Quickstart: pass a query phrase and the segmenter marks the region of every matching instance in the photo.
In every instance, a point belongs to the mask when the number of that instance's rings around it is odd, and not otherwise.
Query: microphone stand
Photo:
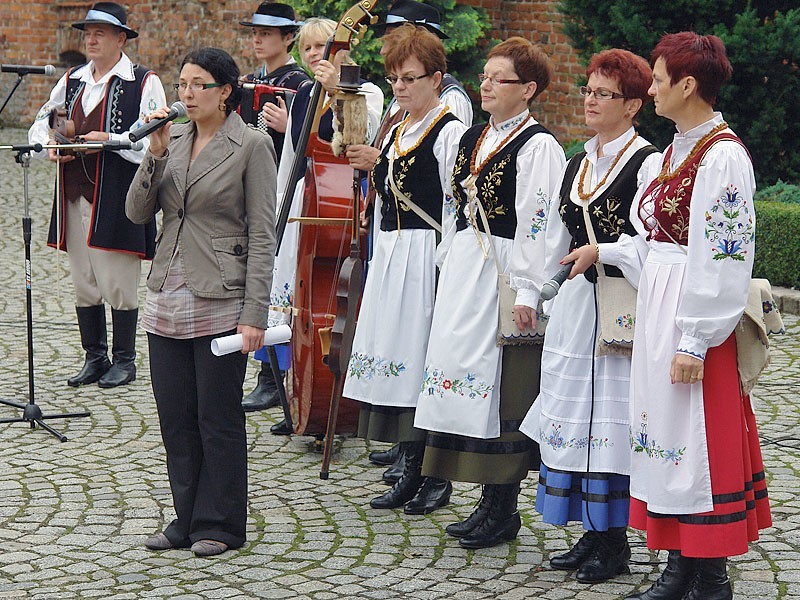
[[[2,107],[0,107],[0,115],[3,111],[13,95],[23,80],[24,75],[19,73],[16,81],[8,95],[3,103]]]
[[[91,416],[90,411],[44,415],[35,401],[34,367],[32,317],[31,256],[32,220],[29,213],[29,168],[31,151],[38,152],[45,148],[62,149],[70,149],[78,151],[131,148],[131,143],[117,143],[90,142],[74,144],[57,144],[49,145],[35,144],[8,146],[0,146],[0,150],[8,149],[16,152],[15,161],[23,167],[23,192],[24,209],[23,220],[23,236],[25,248],[26,308],[29,398],[26,404],[0,398],[0,404],[14,407],[23,410],[23,417],[4,419],[0,419],[0,423],[26,422],[32,430],[38,425],[62,442],[67,441],[67,437],[47,424],[45,420],[61,418],[79,418]]]

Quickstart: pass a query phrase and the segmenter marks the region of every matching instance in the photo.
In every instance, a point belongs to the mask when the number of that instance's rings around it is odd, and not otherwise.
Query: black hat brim
[[[99,20],[86,20],[72,24],[73,28],[83,31],[85,30],[85,25],[92,24],[107,25],[118,29],[122,31],[126,34],[127,39],[133,39],[138,37],[139,33],[125,26],[117,25],[108,21],[97,19]]]
[[[443,31],[427,23],[416,23],[409,21],[403,21],[405,22],[400,22],[388,24],[384,22],[379,23],[372,27],[373,31],[375,31],[377,37],[382,37],[386,32],[387,27],[396,27],[401,26],[405,23],[407,23],[418,26],[422,26],[432,33],[436,35],[441,39],[451,39]]]

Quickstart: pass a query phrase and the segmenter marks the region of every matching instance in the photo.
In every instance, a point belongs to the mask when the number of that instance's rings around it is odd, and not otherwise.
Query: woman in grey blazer
[[[147,539],[144,545],[153,550],[189,547],[198,556],[212,556],[244,544],[247,503],[247,463],[245,421],[241,403],[247,353],[261,347],[266,326],[275,242],[276,169],[274,148],[268,136],[244,123],[234,111],[239,102],[238,66],[223,50],[205,48],[191,52],[183,59],[177,91],[186,106],[190,123],[166,126],[150,134],[150,147],[127,194],[126,214],[133,223],[145,223],[161,210],[163,223],[147,285],[147,294],[142,325],[148,333],[151,378],[167,457],[167,466],[177,518],[162,532]],[[210,352],[210,339],[233,333],[243,334],[243,352],[216,358]],[[168,110],[160,108],[148,118],[164,118]]]

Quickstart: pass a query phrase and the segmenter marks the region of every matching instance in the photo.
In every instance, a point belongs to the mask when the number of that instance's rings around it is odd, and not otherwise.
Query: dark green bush
[[[768,278],[773,286],[800,287],[800,216],[800,204],[765,201],[756,201],[756,253],[753,277]]]
[[[771,186],[756,191],[754,199],[757,201],[769,201],[783,203],[800,204],[800,186],[783,182],[779,179],[777,183]]]

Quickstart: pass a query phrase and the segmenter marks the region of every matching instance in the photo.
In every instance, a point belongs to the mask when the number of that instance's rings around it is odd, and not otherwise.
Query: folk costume
[[[678,132],[664,155],[662,174],[650,184],[640,204],[640,212],[649,232],[649,252],[640,281],[631,379],[630,442],[633,451],[631,469],[631,526],[646,531],[648,548],[680,550],[680,558],[713,559],[746,553],[749,542],[758,538],[758,531],[771,525],[764,471],[755,420],[749,397],[740,391],[734,332],[746,305],[755,248],[754,178],[751,160],[742,143],[724,123],[719,112],[712,119],[686,132]],[[703,381],[694,384],[670,383],[669,366],[676,351],[704,360]],[[696,562],[715,568],[720,565],[714,560]]]
[[[456,227],[443,243],[443,260],[425,364],[425,369],[414,423],[417,428],[429,430],[422,473],[434,477],[484,484],[484,499],[489,511],[485,519],[459,542],[466,547],[481,547],[514,538],[520,526],[516,502],[520,482],[538,462],[536,444],[519,432],[519,425],[538,392],[540,346],[496,346],[499,305],[497,262],[510,276],[511,287],[517,291],[516,304],[536,307],[539,299],[532,277],[544,259],[544,232],[552,191],[565,163],[563,151],[554,137],[525,111],[503,122],[472,127],[462,137],[453,173],[453,191],[457,204]],[[492,231],[485,233],[478,204],[482,205]]]
[[[61,188],[54,202],[48,238],[49,245],[67,252],[76,299],[76,310],[85,360],[82,371],[66,381],[70,386],[77,386],[98,382],[101,387],[115,387],[135,380],[135,336],[138,313],[138,288],[142,259],[151,259],[155,253],[156,220],[134,225],[124,216],[125,195],[149,145],[146,137],[141,150],[106,151],[85,155],[59,165]],[[93,61],[68,71],[51,91],[49,99],[40,110],[28,134],[29,142],[47,144],[51,137],[49,119],[53,111],[65,108],[67,119],[74,121],[76,135],[97,131],[107,132],[110,141],[128,141],[128,133],[142,125],[147,114],[167,104],[163,87],[155,72],[133,62],[122,52],[119,61],[105,74],[95,81]],[[126,27],[123,8],[113,3],[97,3],[87,14],[86,20],[72,26],[82,30],[85,23],[105,23],[120,28],[131,39],[137,33]],[[106,302],[111,306],[113,324],[112,365],[107,358]]]
[[[588,533],[579,543],[578,556],[550,560],[554,567],[577,569],[579,581],[605,580],[625,569],[630,552],[624,532],[628,522],[630,456],[628,414],[630,355],[620,352],[598,355],[596,346],[601,335],[599,297],[603,289],[597,286],[597,268],[603,268],[606,277],[624,277],[635,289],[647,251],[644,226],[637,218],[638,197],[660,168],[660,154],[632,128],[603,147],[603,157],[598,157],[599,138],[595,135],[569,163],[558,186],[559,199],[551,205],[547,223],[545,268],[535,279],[539,287],[562,268],[560,259],[576,248],[592,243],[584,213],[587,209],[599,250],[599,263],[573,279],[564,282],[548,310],[549,318],[543,347],[539,395],[519,429],[540,444],[542,461],[535,507],[546,523],[561,525],[580,520]],[[636,306],[622,307],[618,298],[606,298],[618,315],[629,315]],[[589,566],[577,559],[588,559],[596,548],[598,554]]]
[[[396,508],[412,500],[423,483],[421,471],[425,432],[414,428],[413,420],[423,374],[436,290],[436,268],[437,225],[446,233],[455,226],[455,207],[450,186],[450,176],[461,136],[466,128],[444,105],[438,104],[420,121],[408,127],[406,119],[395,127],[385,141],[382,152],[372,172],[373,183],[380,199],[379,226],[358,319],[343,395],[362,402],[358,435],[371,440],[406,443],[406,476],[378,508]],[[439,480],[428,485],[439,485],[449,498],[450,483]]]

